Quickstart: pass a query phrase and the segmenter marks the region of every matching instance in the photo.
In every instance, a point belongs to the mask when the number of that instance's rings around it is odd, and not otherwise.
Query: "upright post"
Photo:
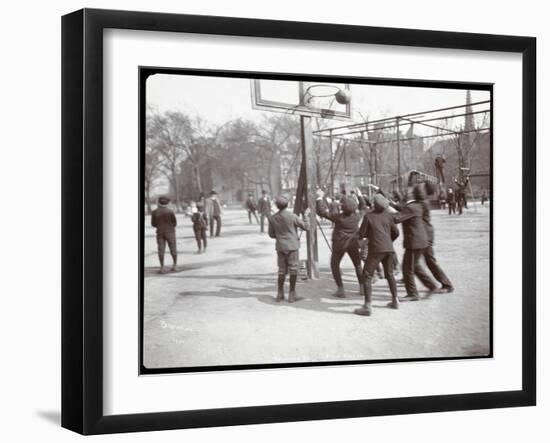
[[[305,166],[304,170],[305,174],[304,180],[307,203],[308,208],[310,209],[309,220],[310,229],[307,233],[307,272],[310,279],[319,279],[319,265],[317,239],[316,197],[315,193],[317,185],[316,181],[315,166],[311,125],[311,117],[307,116],[300,116],[301,129],[302,161]]]
[[[363,141],[364,141],[364,133],[363,130],[360,134],[360,139],[359,143],[362,156],[363,160],[367,160],[368,166],[367,164],[368,170],[368,177],[369,183],[372,179],[372,172],[370,164],[370,156],[369,158],[365,158],[366,156],[365,149]],[[367,169],[362,167],[360,171],[362,175],[364,175],[365,169]],[[369,149],[370,151],[370,146]]]
[[[372,145],[372,147],[374,155],[374,184],[379,187],[378,168],[378,134],[375,134],[375,138],[376,140]],[[365,128],[368,132],[368,123],[365,124]]]
[[[333,141],[332,130],[330,130],[329,133],[330,158],[330,187],[331,185],[330,194],[331,198],[335,197],[334,196],[334,167],[333,162],[334,164],[333,153]]]
[[[457,146],[458,158],[459,168],[458,175],[458,179],[462,184],[464,177],[463,169],[464,165],[464,161],[462,147],[462,135],[464,134],[460,134],[458,135],[457,136]]]
[[[397,169],[398,179],[397,177],[398,189],[401,194],[403,191],[402,185],[401,168],[401,162],[400,141],[400,130],[399,126],[400,122],[400,117],[396,117],[396,127],[397,135],[396,133],[397,147]]]
[[[376,141],[373,145],[374,157],[374,172],[375,176],[374,183],[376,186],[379,186],[378,172],[378,154],[377,156],[378,149],[378,145]]]
[[[344,188],[347,194],[348,190],[348,178],[347,161],[346,148],[347,144],[345,139],[343,142],[343,148],[344,168]]]

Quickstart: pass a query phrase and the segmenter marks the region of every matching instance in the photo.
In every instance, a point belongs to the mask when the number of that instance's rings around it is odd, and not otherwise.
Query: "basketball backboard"
[[[280,80],[269,80],[251,79],[251,96],[253,109],[283,113],[291,115],[301,115],[347,121],[351,119],[351,98],[350,85],[345,83],[311,82]],[[335,94],[339,95],[338,100]]]

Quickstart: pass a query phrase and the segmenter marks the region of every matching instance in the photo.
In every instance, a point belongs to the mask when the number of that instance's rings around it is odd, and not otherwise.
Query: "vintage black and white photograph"
[[[468,358],[492,357],[492,85],[477,83],[465,84],[340,78],[141,68],[141,239],[141,373],[153,373]]]

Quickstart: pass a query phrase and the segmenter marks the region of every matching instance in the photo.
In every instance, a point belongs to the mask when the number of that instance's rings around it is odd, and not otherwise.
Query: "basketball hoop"
[[[341,89],[337,86],[328,84],[315,84],[309,86],[304,93],[303,99],[303,103],[305,106],[309,106],[314,98],[324,98],[333,97],[340,104],[349,104],[351,100],[351,92],[347,89]],[[330,114],[328,109],[322,109],[322,113]]]

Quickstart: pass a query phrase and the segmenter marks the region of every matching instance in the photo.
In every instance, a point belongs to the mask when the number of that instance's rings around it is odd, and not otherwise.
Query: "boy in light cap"
[[[290,275],[290,284],[288,300],[290,304],[303,298],[296,295],[295,289],[299,267],[299,252],[300,242],[297,229],[308,230],[309,226],[308,219],[309,209],[306,210],[302,219],[287,209],[288,201],[285,197],[280,196],[276,199],[275,203],[279,211],[272,216],[268,218],[269,226],[268,231],[268,235],[272,238],[276,239],[276,245],[278,268],[278,289],[276,301],[280,302],[284,300],[284,285],[287,273]]]
[[[394,216],[387,211],[389,204],[388,200],[380,194],[374,195],[374,210],[365,215],[359,231],[359,237],[368,239],[368,253],[367,258],[363,272],[365,289],[364,287],[365,300],[364,305],[353,312],[359,315],[370,316],[372,312],[371,304],[372,298],[372,280],[379,263],[382,263],[384,273],[391,293],[392,299],[388,306],[394,309],[398,309],[399,305],[396,283],[394,276],[394,253],[393,242],[399,235],[399,231],[395,225],[394,220]]]

